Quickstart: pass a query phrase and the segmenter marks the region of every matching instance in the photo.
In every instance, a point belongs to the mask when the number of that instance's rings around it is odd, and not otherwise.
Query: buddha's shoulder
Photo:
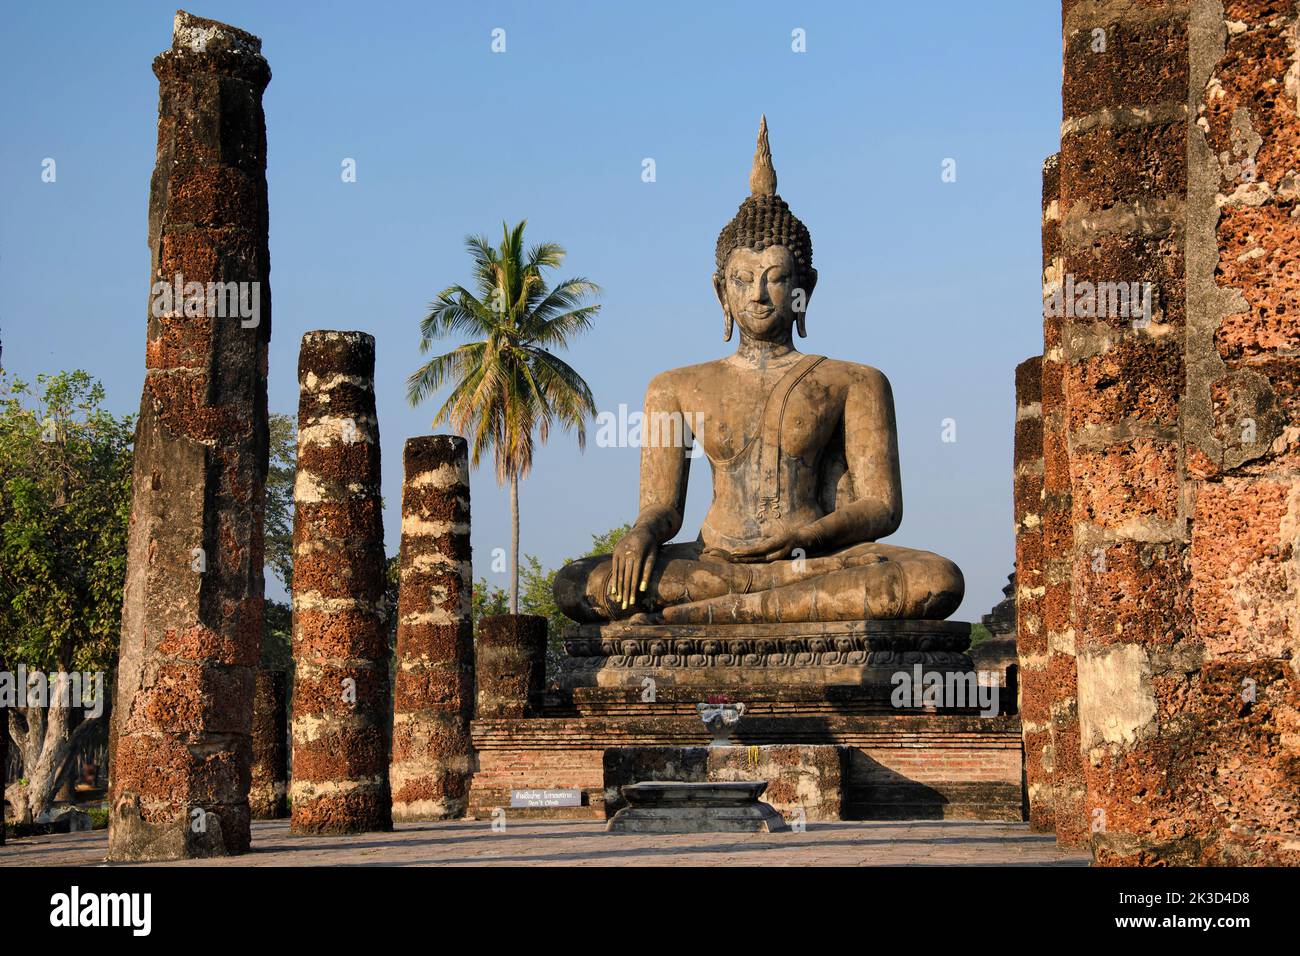
[[[826,358],[818,367],[822,374],[842,380],[847,385],[883,389],[889,389],[889,382],[884,373],[872,366],[840,359]]]
[[[649,385],[650,390],[670,393],[682,390],[706,388],[736,376],[746,377],[755,374],[752,370],[739,369],[725,358],[669,369],[653,377]],[[889,389],[889,383],[883,373],[871,366],[837,359],[826,358],[817,366],[816,376],[836,379],[851,387]]]
[[[727,370],[727,364],[722,360],[714,360],[706,362],[669,369],[654,376],[649,383],[649,389],[670,390],[685,386],[695,387],[715,379]]]

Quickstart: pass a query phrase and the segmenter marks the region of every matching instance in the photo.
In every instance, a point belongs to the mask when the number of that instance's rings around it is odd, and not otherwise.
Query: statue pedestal
[[[990,716],[971,699],[963,705],[912,698],[894,704],[892,678],[900,672],[975,676],[968,654],[969,624],[943,621],[868,621],[794,625],[617,625],[574,628],[568,635],[569,658],[561,689],[546,692],[529,718],[474,720],[471,731],[478,765],[470,798],[470,814],[483,820],[509,804],[512,790],[522,788],[580,788],[581,807],[508,811],[511,817],[603,818],[621,806],[620,787],[635,782],[768,782],[767,802],[792,819],[801,809],[805,820],[928,818],[1020,820],[1022,815],[1021,733],[1012,695]],[[698,705],[718,695],[746,705],[728,747],[712,747]]]
[[[963,621],[885,620],[794,624],[627,625],[621,624],[574,626],[566,635],[567,658],[560,680],[562,689],[644,687],[649,677],[656,687],[679,686],[714,688],[859,686],[884,689],[887,698],[893,675],[920,663],[925,671],[962,672],[974,670],[968,653],[971,626]]]

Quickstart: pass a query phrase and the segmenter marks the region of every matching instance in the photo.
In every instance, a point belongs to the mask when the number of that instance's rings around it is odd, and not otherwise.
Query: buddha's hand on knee
[[[815,544],[814,537],[805,527],[785,531],[762,539],[749,546],[733,550],[731,554],[731,560],[740,563],[770,562],[791,557],[806,557],[813,549]]]
[[[639,592],[646,591],[659,546],[653,535],[644,529],[634,528],[620,539],[613,552],[612,569],[609,581],[609,594],[624,609],[635,604]]]

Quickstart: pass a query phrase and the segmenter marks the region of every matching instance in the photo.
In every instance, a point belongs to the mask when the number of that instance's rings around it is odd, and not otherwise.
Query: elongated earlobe
[[[718,300],[724,314],[724,341],[730,341],[733,333],[733,319],[729,310],[724,290],[721,272],[715,272],[712,278],[712,283]]]
[[[797,332],[800,338],[806,338],[807,336],[805,321],[805,313],[801,311],[796,314],[796,324]]]

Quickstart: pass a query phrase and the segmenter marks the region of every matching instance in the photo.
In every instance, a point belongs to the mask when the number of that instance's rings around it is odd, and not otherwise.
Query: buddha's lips
[[[747,309],[742,313],[745,315],[753,318],[760,319],[769,317],[774,314],[775,310],[773,309],[759,310]]]

